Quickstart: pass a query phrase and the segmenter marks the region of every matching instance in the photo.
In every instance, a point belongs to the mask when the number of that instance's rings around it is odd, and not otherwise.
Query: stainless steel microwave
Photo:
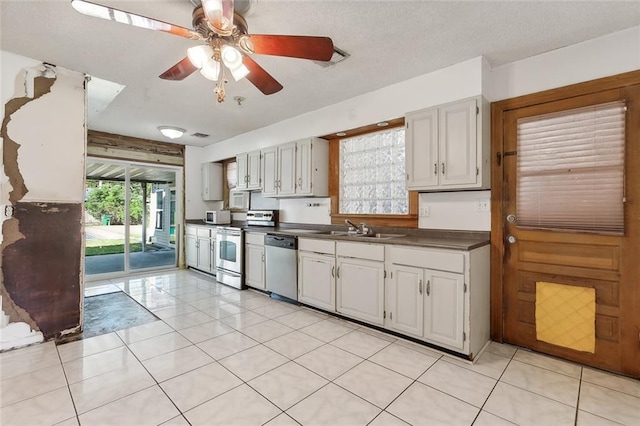
[[[229,210],[219,210],[217,211],[205,211],[205,217],[204,222],[210,224],[227,224],[231,223],[231,216]]]

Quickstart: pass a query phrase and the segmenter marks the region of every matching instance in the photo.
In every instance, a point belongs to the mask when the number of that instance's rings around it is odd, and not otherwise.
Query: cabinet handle
[[[437,163],[434,163],[434,175],[437,175],[438,171]]]
[[[302,188],[302,178],[300,178],[302,177],[298,178],[298,187]]]
[[[262,254],[261,259],[264,264],[265,261],[265,254]]]
[[[389,319],[392,320],[392,312],[390,312],[389,315]]]
[[[335,278],[335,266],[332,266],[331,273],[332,278]]]
[[[430,294],[430,282],[429,279],[427,282],[426,293],[428,297]]]
[[[442,174],[445,175],[445,163],[443,162],[442,161],[441,166]]]
[[[423,295],[423,283],[421,279],[419,282],[419,294]]]
[[[247,182],[248,183],[250,179],[249,180],[249,175],[245,175],[245,182]]]
[[[337,278],[340,278],[340,267],[338,267],[336,271],[336,274]]]

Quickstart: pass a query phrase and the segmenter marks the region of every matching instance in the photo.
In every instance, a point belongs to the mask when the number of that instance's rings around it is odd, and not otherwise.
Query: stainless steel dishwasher
[[[266,289],[274,295],[282,296],[289,299],[298,300],[297,281],[297,237],[272,234],[265,235],[265,258],[266,280]]]

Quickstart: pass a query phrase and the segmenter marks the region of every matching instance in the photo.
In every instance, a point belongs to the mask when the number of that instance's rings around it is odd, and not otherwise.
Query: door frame
[[[504,218],[506,213],[503,201],[506,195],[503,184],[504,169],[502,160],[505,154],[503,149],[505,137],[504,130],[504,117],[506,112],[512,110],[613,89],[617,89],[640,84],[640,70],[638,70],[526,95],[491,103],[491,267],[490,313],[491,325],[491,339],[498,342],[503,342],[505,321],[504,303],[503,262],[505,251]],[[623,361],[623,368],[633,375],[640,376],[640,367],[634,365],[640,357],[638,348]],[[625,302],[625,309],[631,309],[635,303],[640,303],[640,288],[636,293],[636,299]],[[628,170],[630,160],[626,159],[625,174]],[[629,155],[638,155],[638,149],[633,152],[628,152]],[[629,346],[630,352],[635,349]],[[628,342],[634,342],[629,337]],[[639,162],[635,158],[634,163]]]

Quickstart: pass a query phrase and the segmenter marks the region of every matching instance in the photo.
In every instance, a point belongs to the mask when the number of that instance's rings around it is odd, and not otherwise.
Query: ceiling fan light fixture
[[[221,58],[223,62],[232,72],[239,68],[239,67],[243,65],[242,60],[242,54],[235,48],[229,45],[223,45],[221,49]]]
[[[214,59],[210,59],[204,63],[200,71],[201,74],[206,78],[212,81],[217,81],[219,77],[220,71],[220,63]]]
[[[245,65],[241,63],[241,65],[234,70],[231,70],[231,73],[236,82],[240,80],[248,75],[250,71],[249,70]]]
[[[185,132],[185,129],[180,128],[171,126],[159,126],[158,129],[164,136],[171,139],[175,139],[179,138],[183,136]]]
[[[192,64],[197,68],[201,69],[207,61],[212,59],[213,54],[213,50],[211,46],[205,45],[198,45],[187,49],[187,55]]]

